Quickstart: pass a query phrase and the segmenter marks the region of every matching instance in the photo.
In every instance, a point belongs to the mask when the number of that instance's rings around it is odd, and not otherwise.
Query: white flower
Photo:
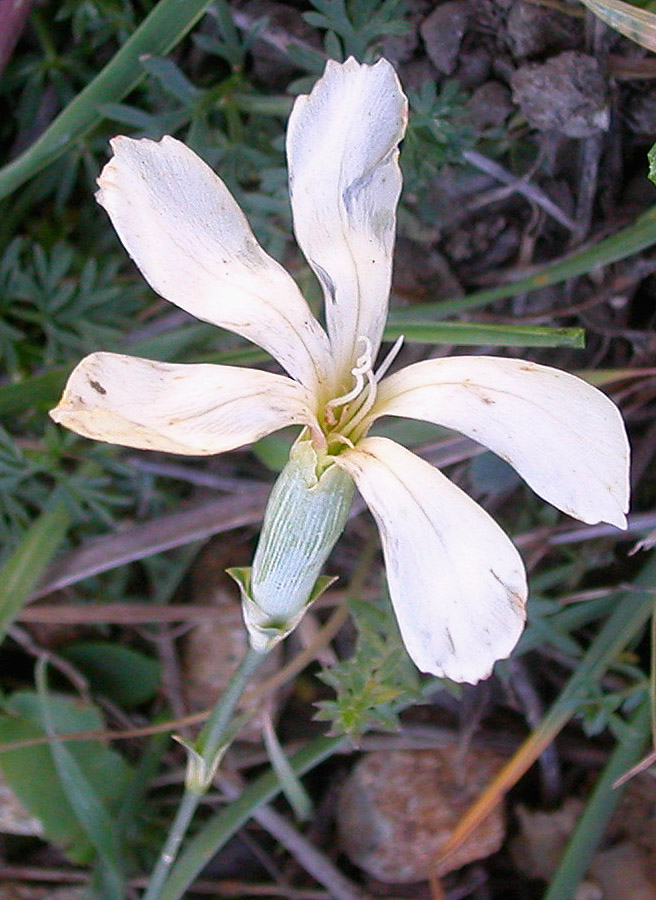
[[[230,366],[168,364],[109,353],[93,353],[76,367],[52,418],[82,435],[127,446],[195,455],[220,453],[254,441],[286,425],[303,425],[302,446],[312,448],[318,478],[327,471],[349,473],[369,506],[381,533],[391,599],[408,652],[421,670],[472,683],[488,674],[495,660],[509,655],[522,630],[527,589],[524,568],[517,550],[491,517],[436,469],[390,439],[366,436],[373,421],[385,415],[427,420],[462,432],[506,459],[541,497],[587,524],[605,521],[624,528],[628,501],[628,443],[619,411],[604,394],[572,375],[527,361],[479,356],[432,359],[414,364],[383,379],[373,370],[387,314],[397,204],[401,186],[397,147],[404,133],[408,106],[392,66],[385,59],[370,67],[350,59],[342,65],[331,61],[311,93],[295,100],[287,135],[290,193],[297,241],[321,284],[325,298],[327,333],[314,317],[291,277],[258,244],[225,184],[192,151],[170,136],[158,142],[117,137],[112,143],[114,155],[99,179],[98,201],[106,209],[123,244],[155,292],[195,316],[242,335],[268,351],[292,377]]]

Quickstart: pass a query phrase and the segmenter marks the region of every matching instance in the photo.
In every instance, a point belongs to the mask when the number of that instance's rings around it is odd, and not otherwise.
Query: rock
[[[382,55],[396,66],[410,61],[419,44],[419,24],[432,8],[431,0],[407,0],[406,5],[407,11],[405,20],[409,26],[407,30],[400,34],[383,35],[381,41]]]
[[[492,65],[492,60],[489,51],[483,47],[471,47],[459,57],[457,68],[453,74],[462,89],[471,90],[481,85],[489,77]]]
[[[656,810],[656,781],[651,773],[640,773],[630,780],[609,824],[608,831],[609,838],[615,845],[627,840],[639,849],[644,860],[652,883],[656,883],[656,830],[654,826],[654,817]]]
[[[504,85],[497,81],[488,81],[474,91],[468,103],[469,110],[473,124],[477,131],[482,132],[489,128],[501,127],[514,109],[510,92]]]
[[[656,884],[649,877],[645,860],[636,846],[626,841],[596,855],[589,870],[588,878],[600,887],[603,898],[615,900],[656,900]]]
[[[423,56],[419,59],[414,59],[400,67],[400,74],[402,83],[405,89],[417,90],[427,82],[435,83],[435,71],[427,57]]]
[[[521,805],[517,806],[515,810],[519,826],[519,830],[511,845],[511,853],[517,869],[528,877],[549,881],[556,870],[584,807],[584,803],[577,798],[568,798],[560,809],[547,811],[533,811]]]
[[[505,762],[499,755],[479,748],[462,753],[456,745],[432,750],[373,752],[363,757],[356,765],[342,788],[338,802],[337,819],[341,844],[348,858],[378,880],[388,883],[424,881],[432,874],[440,876],[496,852],[503,842],[505,831],[505,815],[501,806],[497,807],[457,850],[443,862],[438,857],[456,823],[475,798]]]
[[[508,42],[515,58],[525,58],[572,49],[579,45],[582,37],[582,21],[558,11],[529,2],[519,0],[510,11],[506,22]]]
[[[436,8],[422,23],[420,30],[428,56],[438,71],[446,75],[452,74],[455,70],[461,43],[469,20],[469,5],[467,0],[448,0]]]
[[[519,67],[511,78],[513,97],[530,125],[542,131],[554,131],[569,137],[578,138],[589,137],[608,128],[610,120],[607,85],[598,63],[593,57],[579,52],[567,51],[542,63],[532,63]]]

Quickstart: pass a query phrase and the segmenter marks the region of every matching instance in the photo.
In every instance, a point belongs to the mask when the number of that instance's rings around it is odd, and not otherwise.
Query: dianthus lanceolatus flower
[[[236,571],[252,646],[263,650],[290,632],[325,582],[318,575],[346,520],[355,484],[368,505],[380,530],[391,600],[408,653],[422,671],[472,683],[488,675],[495,661],[510,654],[523,629],[528,584],[518,551],[489,515],[439,471],[393,440],[367,434],[374,421],[385,415],[424,420],[464,433],[508,461],[541,497],[580,521],[626,526],[629,445],[619,411],[605,395],[574,375],[527,361],[481,356],[427,359],[384,377],[391,359],[375,367],[388,309],[397,202],[402,188],[397,149],[406,127],[407,103],[392,65],[383,59],[370,67],[350,59],[342,65],[331,60],[310,94],[296,98],[286,134],[290,193],[296,239],[324,292],[326,329],[314,317],[291,276],[259,246],[237,204],[221,180],[188,147],[168,136],[157,142],[118,137],[112,142],[114,154],[100,176],[98,197],[131,257],[156,293],[200,319],[237,333],[268,351],[289,375],[221,365],[169,364],[112,353],[93,353],[75,368],[52,418],[83,436],[132,447],[194,455],[216,454],[243,446],[287,425],[302,426],[289,460],[272,491],[252,569]]]

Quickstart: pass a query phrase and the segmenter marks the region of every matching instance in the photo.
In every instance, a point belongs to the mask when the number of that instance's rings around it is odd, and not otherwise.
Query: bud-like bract
[[[252,568],[230,569],[241,590],[244,617],[252,648],[262,651],[269,649],[293,630],[308,606],[334,579],[320,576],[321,569],[344,527],[353,498],[354,482],[350,476],[333,463],[320,472],[321,463],[311,441],[301,438],[292,448],[288,462],[275,483],[267,505],[261,535]]]

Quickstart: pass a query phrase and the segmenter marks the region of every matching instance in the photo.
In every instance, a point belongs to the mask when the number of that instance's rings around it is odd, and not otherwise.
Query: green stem
[[[142,900],[158,900],[199,803],[211,784],[214,771],[227,745],[226,738],[234,711],[253,674],[267,655],[249,648],[227,687],[216,703],[198,739],[196,748],[188,747],[189,757],[187,781],[182,799],[146,891]]]
[[[242,827],[252,816],[255,809],[274,798],[282,789],[275,773],[269,770],[246,788],[237,800],[202,826],[190,841],[174,867],[161,895],[157,900],[180,900],[186,893],[197,874],[212,858],[220,847]],[[349,737],[318,737],[291,757],[290,764],[299,777],[333,755],[339,748],[349,744]]]
[[[167,838],[149,882],[147,889],[143,896],[143,900],[156,900],[160,895],[171,868],[176,858],[181,844],[201,799],[202,795],[186,788],[169,831]]]
[[[243,692],[255,671],[263,661],[267,654],[250,648],[232,678],[227,688],[215,705],[199,737],[200,753],[209,765],[219,751],[234,710]]]

